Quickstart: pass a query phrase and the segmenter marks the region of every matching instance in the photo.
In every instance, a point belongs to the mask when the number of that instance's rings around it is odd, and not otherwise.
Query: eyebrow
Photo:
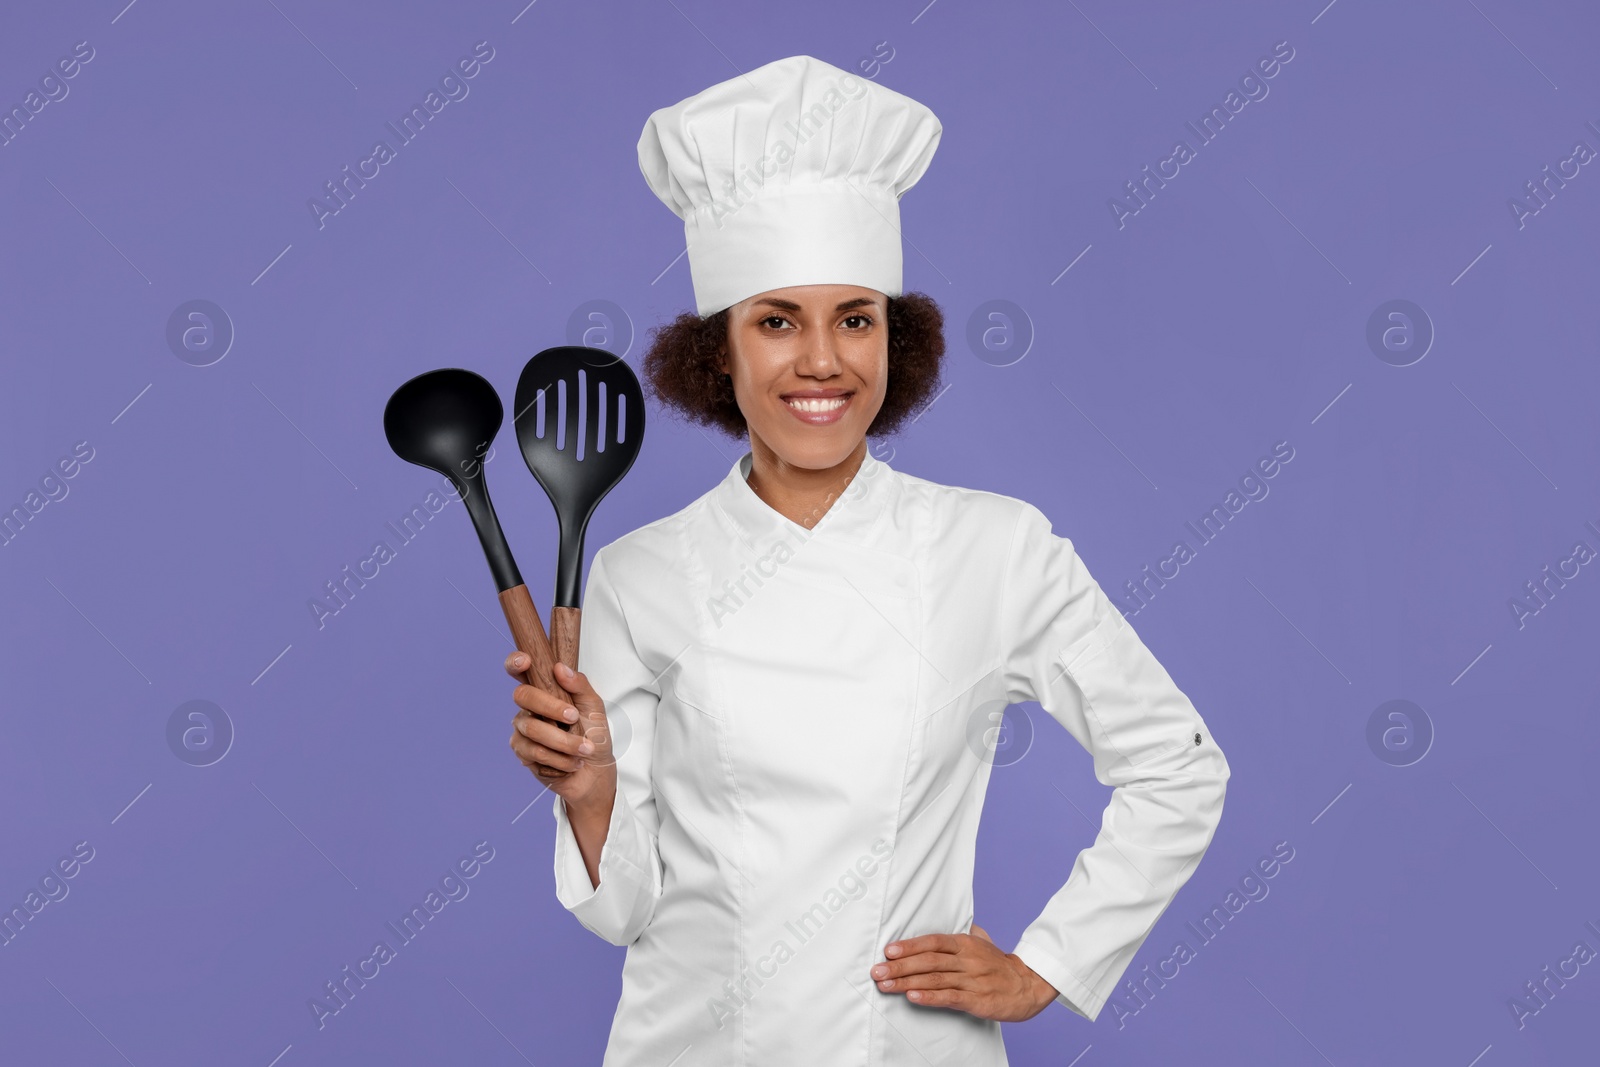
[[[752,307],[759,306],[765,304],[792,311],[800,310],[800,304],[788,300],[772,297],[768,297],[756,302]],[[836,305],[835,312],[862,306],[876,306],[876,299],[863,297],[845,301]]]

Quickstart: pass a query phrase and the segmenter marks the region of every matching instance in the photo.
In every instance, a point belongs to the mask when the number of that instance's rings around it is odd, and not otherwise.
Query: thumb
[[[993,944],[992,939],[982,927],[975,923],[971,924],[971,934]]]
[[[553,673],[557,683],[571,695],[573,704],[578,708],[581,716],[586,719],[591,715],[604,712],[604,704],[584,674],[558,661],[554,665]]]
[[[572,702],[581,715],[577,728],[584,738],[594,746],[594,752],[582,758],[591,765],[604,766],[615,763],[612,744],[611,724],[602,700],[595,691],[585,675],[557,661],[553,672],[558,683],[570,693]]]

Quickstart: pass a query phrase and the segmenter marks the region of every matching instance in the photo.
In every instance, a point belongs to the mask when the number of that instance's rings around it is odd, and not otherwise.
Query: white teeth
[[[791,406],[799,410],[809,412],[822,412],[831,411],[844,406],[848,397],[841,396],[830,398],[796,398],[785,401]]]

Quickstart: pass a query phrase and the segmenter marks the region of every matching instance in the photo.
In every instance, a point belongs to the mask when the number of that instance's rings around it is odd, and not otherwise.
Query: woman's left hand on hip
[[[1023,1021],[1039,1013],[1056,998],[1057,990],[1013,954],[1003,952],[975,922],[971,934],[930,934],[894,942],[885,947],[886,961],[873,966],[871,976],[880,992],[904,994],[912,1004],[961,1010],[979,1017],[1001,1021]]]

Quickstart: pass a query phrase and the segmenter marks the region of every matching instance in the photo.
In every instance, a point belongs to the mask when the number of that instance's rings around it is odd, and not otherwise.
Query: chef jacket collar
[[[727,516],[749,546],[765,548],[777,539],[803,541],[820,534],[863,543],[875,518],[879,515],[893,488],[895,471],[868,451],[854,477],[819,520],[809,529],[785,516],[760,498],[747,482],[754,454],[747,451],[732,467],[712,496],[716,505]]]

